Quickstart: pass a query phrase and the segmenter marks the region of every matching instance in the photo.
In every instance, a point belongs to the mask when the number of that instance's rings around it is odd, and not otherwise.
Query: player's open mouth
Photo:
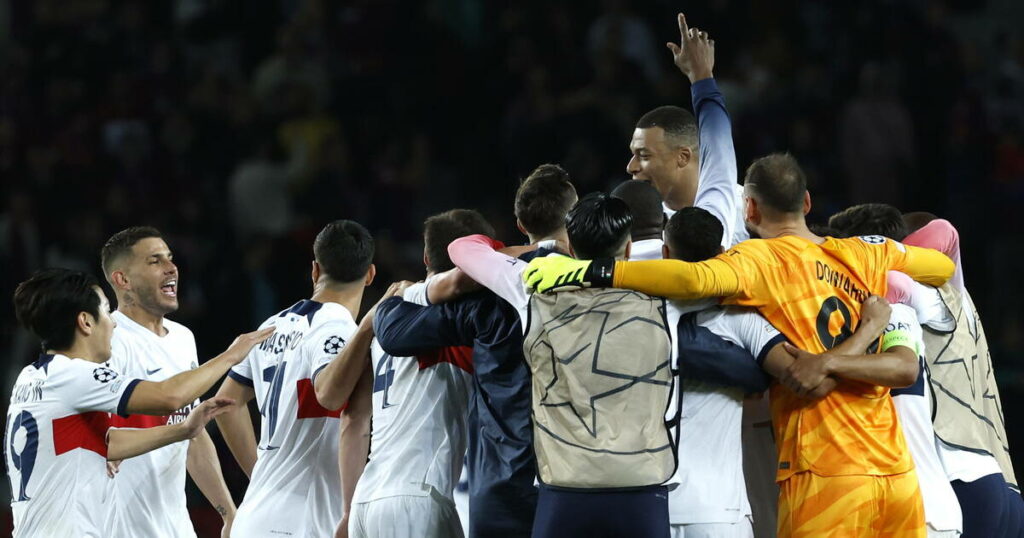
[[[163,284],[160,288],[162,294],[169,297],[176,297],[177,291],[177,280],[170,280]]]

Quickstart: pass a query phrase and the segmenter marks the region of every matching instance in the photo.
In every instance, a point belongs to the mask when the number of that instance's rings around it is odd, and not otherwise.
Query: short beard
[[[156,315],[165,316],[174,312],[178,309],[178,306],[168,306],[161,304],[157,297],[148,297],[144,298],[140,295],[133,293],[126,296],[127,304],[140,307],[150,313]]]

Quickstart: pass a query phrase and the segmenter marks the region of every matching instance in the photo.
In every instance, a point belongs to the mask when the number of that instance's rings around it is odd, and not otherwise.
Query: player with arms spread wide
[[[524,275],[529,286],[540,292],[567,286],[614,286],[677,299],[723,296],[725,303],[755,307],[797,347],[816,353],[825,353],[850,335],[860,318],[861,303],[871,295],[885,295],[887,269],[900,270],[925,283],[942,284],[953,274],[953,262],[935,250],[915,248],[875,236],[845,239],[823,238],[809,232],[804,217],[811,207],[804,174],[791,155],[773,154],[755,161],[746,172],[746,222],[764,239],[747,241],[710,260],[695,263],[673,260],[630,262],[607,260],[584,261],[561,257],[535,259]],[[864,536],[924,536],[923,510],[916,476],[887,388],[912,384],[917,378],[917,358],[911,353],[902,358],[850,357],[828,354],[825,359],[796,360],[790,368],[791,377],[813,387],[830,375],[841,380],[838,388],[812,405],[777,386],[772,389],[772,410],[779,447],[778,480],[780,484],[779,537]]]

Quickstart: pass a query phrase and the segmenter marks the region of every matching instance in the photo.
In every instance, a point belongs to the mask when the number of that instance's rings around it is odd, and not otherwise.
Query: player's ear
[[[811,207],[811,199],[809,193],[809,191],[805,191],[803,205],[803,214],[806,215],[810,213]]]
[[[677,167],[681,169],[686,167],[689,163],[693,157],[692,149],[687,146],[681,146],[677,152]]]
[[[667,244],[663,244],[662,249],[662,255],[663,259],[671,259],[671,254],[669,246]]]
[[[320,266],[316,260],[313,260],[311,270],[311,280],[314,285],[319,279],[321,272]]]
[[[374,264],[371,264],[368,269],[365,278],[364,283],[367,287],[372,283],[376,275],[376,269]]]
[[[632,244],[632,240],[631,239],[627,239],[627,241],[625,245],[624,254],[624,260],[629,260],[630,258]]]
[[[110,282],[115,290],[118,289],[128,289],[129,285],[128,279],[124,272],[120,270],[116,270],[111,273],[110,278]]]
[[[429,268],[430,266],[430,262],[427,251],[426,247],[424,247],[423,254],[423,266]]]
[[[78,313],[76,320],[76,329],[85,336],[91,335],[93,329],[96,321],[90,313],[83,311]]]
[[[516,225],[518,230],[524,235],[529,236],[529,234],[518,218],[516,220]]]
[[[760,213],[758,209],[756,200],[749,196],[745,198],[745,211],[744,218],[746,222],[756,225],[760,220]]]

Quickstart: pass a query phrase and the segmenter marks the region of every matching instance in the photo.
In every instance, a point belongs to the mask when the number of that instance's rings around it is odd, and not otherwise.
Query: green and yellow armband
[[[909,332],[905,330],[895,330],[884,333],[880,348],[881,353],[893,347],[900,346],[907,347],[916,351],[916,348]]]

